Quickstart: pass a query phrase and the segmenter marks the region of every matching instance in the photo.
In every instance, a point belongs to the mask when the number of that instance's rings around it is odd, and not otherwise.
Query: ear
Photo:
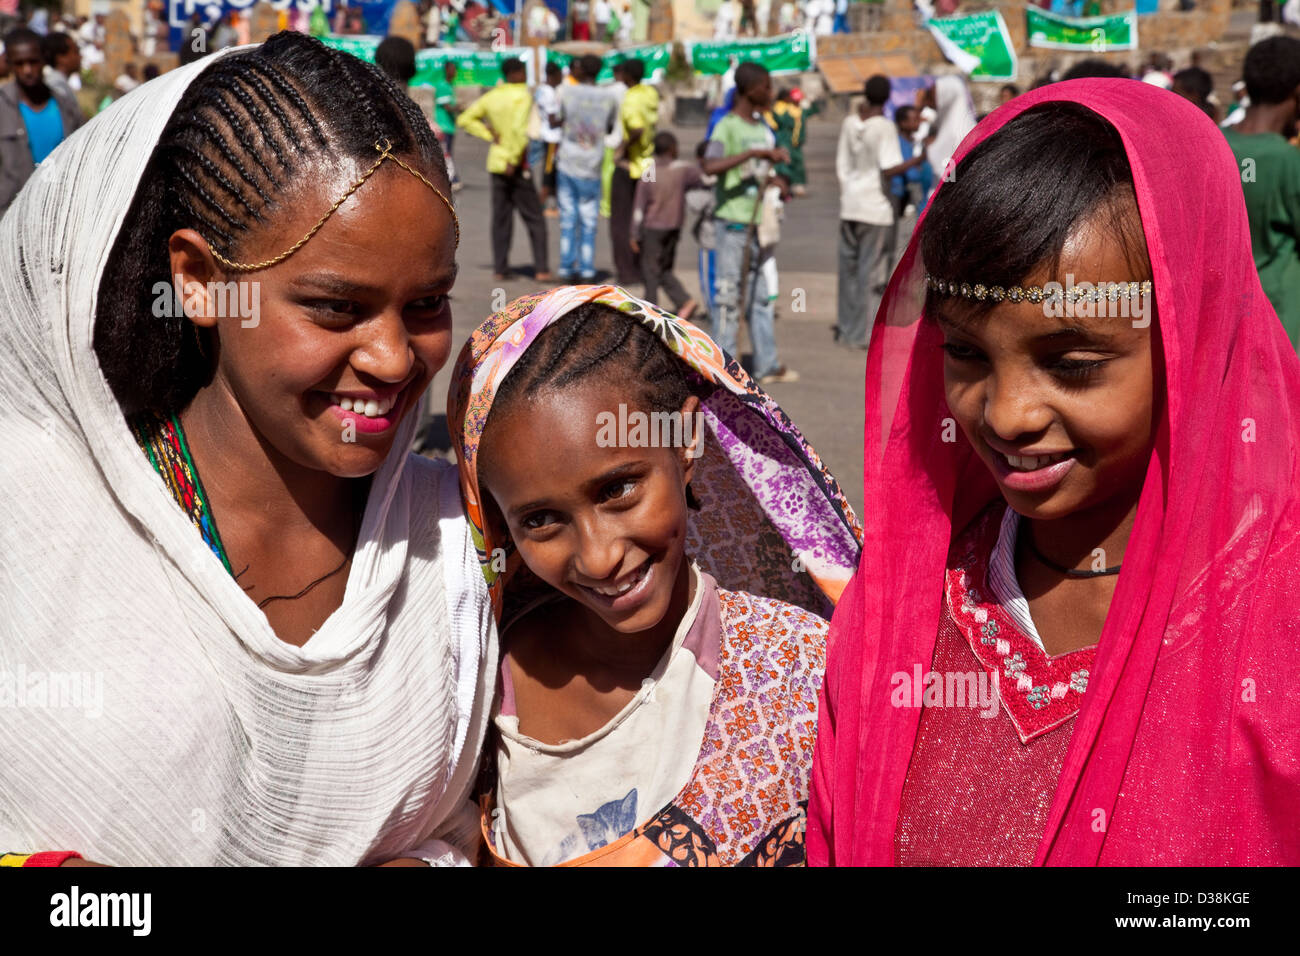
[[[168,244],[171,274],[186,317],[198,327],[216,328],[218,312],[212,299],[210,283],[223,279],[224,275],[214,259],[206,241],[194,229],[183,229],[172,234]]]
[[[681,433],[684,440],[689,434],[691,442],[681,450],[683,465],[683,484],[689,484],[692,479],[696,463],[703,452],[705,426],[698,396],[691,394],[685,401],[679,411],[681,417],[682,427]]]

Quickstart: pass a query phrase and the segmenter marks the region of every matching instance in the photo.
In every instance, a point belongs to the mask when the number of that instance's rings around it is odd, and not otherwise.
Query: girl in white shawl
[[[170,72],[123,100],[67,141],[39,168],[0,225],[0,438],[5,492],[0,501],[0,848],[11,862],[61,862],[70,850],[103,864],[373,864],[399,857],[462,862],[476,822],[466,802],[483,736],[495,654],[486,592],[459,503],[455,469],[407,455],[421,393],[450,353],[449,295],[458,233],[441,152],[419,110],[374,68],[292,32]]]

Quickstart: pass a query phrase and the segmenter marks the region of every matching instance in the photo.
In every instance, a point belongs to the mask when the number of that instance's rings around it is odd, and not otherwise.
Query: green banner
[[[988,11],[962,17],[934,18],[927,21],[929,29],[947,58],[969,74],[970,80],[1007,82],[1016,79],[1017,66],[1013,45],[1005,22],[999,11]]]
[[[529,78],[532,82],[532,51],[528,48],[507,48],[499,50],[464,49],[452,47],[439,47],[420,50],[416,56],[416,75],[410,84],[414,86],[431,86],[441,74],[447,61],[455,62],[458,69],[454,85],[494,86],[501,81],[501,65],[507,59],[514,57],[522,60],[529,69]]]
[[[383,37],[364,35],[360,36],[327,34],[319,38],[323,44],[328,47],[349,53],[364,61],[373,63],[375,51]]]
[[[510,57],[521,58],[526,65],[532,62],[531,50],[527,48],[507,48],[499,50],[483,50],[474,48],[432,47],[416,52],[416,74],[411,82],[411,86],[432,86],[437,78],[441,76],[446,61],[453,61],[457,64],[456,86],[493,86],[501,80],[501,64]],[[373,64],[375,51],[382,38],[374,36],[342,36],[328,35],[320,38],[325,45],[351,54]]]
[[[597,78],[597,83],[613,82],[613,67],[621,62],[635,58],[645,64],[645,81],[654,83],[663,82],[672,55],[672,43],[654,44],[609,51],[602,56],[602,68]],[[566,69],[576,56],[547,48],[545,52],[546,62],[554,62]]]
[[[695,73],[707,75],[723,75],[730,68],[732,57],[738,62],[758,61],[776,75],[811,71],[815,62],[815,40],[812,34],[800,31],[794,33],[767,38],[691,42],[689,46],[688,55]]]
[[[1137,10],[1115,15],[1088,17],[1068,17],[1030,7],[1026,9],[1029,46],[1038,48],[1101,52],[1112,50],[1134,50],[1138,48]]]

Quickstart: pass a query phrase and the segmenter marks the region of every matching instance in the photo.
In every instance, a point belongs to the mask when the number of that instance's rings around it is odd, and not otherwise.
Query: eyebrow
[[[583,488],[589,491],[596,489],[614,480],[645,469],[650,466],[649,462],[641,460],[622,463],[595,477],[583,483]],[[549,499],[536,499],[510,508],[508,514],[515,517],[534,510],[544,509],[550,506]]]
[[[306,274],[293,280],[294,286],[306,291],[313,291],[339,295],[375,294],[384,291],[384,287],[350,279],[335,273],[320,272]],[[449,287],[454,284],[459,272],[459,264],[453,264],[451,268],[424,285],[423,288],[430,290]]]

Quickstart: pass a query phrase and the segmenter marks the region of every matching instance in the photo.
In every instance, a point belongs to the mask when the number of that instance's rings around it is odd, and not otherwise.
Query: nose
[[[604,581],[617,573],[623,561],[625,548],[620,535],[593,515],[582,515],[575,520],[577,539],[573,562],[574,570],[587,581]]]
[[[407,328],[399,310],[394,309],[378,316],[358,328],[358,334],[364,338],[353,353],[352,364],[357,371],[389,383],[401,382],[408,377],[415,362],[415,354]]]
[[[1051,423],[1052,411],[1042,398],[1031,372],[1011,369],[995,370],[986,381],[983,414],[984,423],[998,438],[1011,442],[1023,435],[1041,432]]]

